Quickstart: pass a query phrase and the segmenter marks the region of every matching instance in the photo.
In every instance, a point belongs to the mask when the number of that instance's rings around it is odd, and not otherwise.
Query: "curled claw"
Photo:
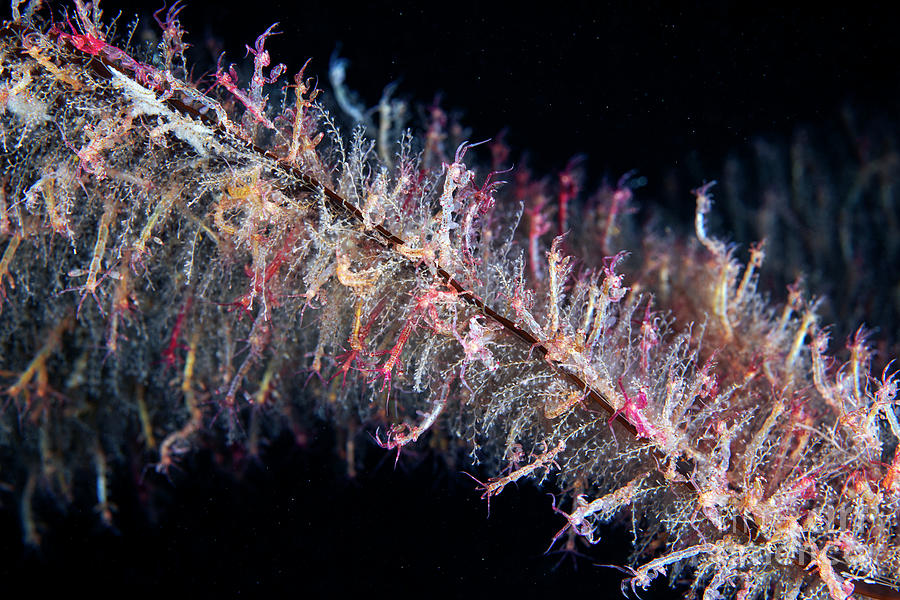
[[[166,14],[164,22],[160,19],[161,12],[167,8],[165,2],[162,7],[153,13],[153,17],[160,28],[166,31],[175,26],[179,14],[185,6],[182,2],[184,0],[177,0],[169,9]]]
[[[491,142],[491,137],[482,141],[470,144],[467,140],[461,143],[458,147],[455,154],[454,162],[459,163],[465,155],[468,150],[486,143]]]
[[[376,427],[376,429],[374,433],[370,435],[375,443],[382,448],[387,448],[387,441],[382,441],[380,437],[380,427]]]

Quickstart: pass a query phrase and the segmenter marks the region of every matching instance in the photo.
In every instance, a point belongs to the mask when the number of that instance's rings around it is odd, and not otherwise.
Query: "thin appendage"
[[[568,530],[586,539],[590,544],[595,544],[600,538],[595,536],[595,526],[587,519],[599,513],[601,518],[612,515],[621,507],[633,503],[635,494],[639,491],[640,486],[651,473],[648,471],[634,478],[626,485],[590,502],[586,498],[583,494],[576,496],[574,503],[574,509],[570,514],[556,508],[554,500],[553,510],[566,518],[567,524],[557,532],[548,548],[548,552],[562,535]]]
[[[556,446],[539,455],[530,463],[504,476],[491,478],[486,482],[482,482],[473,476],[467,473],[465,473],[478,483],[480,488],[483,492],[481,498],[488,500],[488,511],[491,496],[499,495],[507,485],[511,484],[541,468],[548,468],[555,463],[556,456],[566,449],[566,441],[562,438]]]
[[[568,280],[571,270],[571,256],[562,256],[561,247],[564,238],[560,235],[554,239],[548,256],[549,280],[549,300],[548,304],[550,315],[550,322],[547,337],[552,338],[556,336],[560,326],[560,303],[562,299],[562,288]]]
[[[388,399],[390,396],[393,372],[394,368],[398,363],[404,347],[417,325],[420,316],[418,310],[414,309],[412,313],[408,318],[396,340],[395,344],[388,353],[388,357],[380,367],[371,370],[372,374],[369,379],[370,382],[375,380],[380,375],[383,379],[382,387],[380,391],[388,390]]]
[[[701,554],[713,554],[721,550],[717,544],[709,543],[704,543],[681,550],[670,553],[649,562],[637,569],[632,571],[634,576],[626,582],[634,589],[635,584],[646,590],[652,581],[657,575],[665,573],[666,569],[668,565],[688,559]]]
[[[432,427],[446,406],[453,378],[449,378],[441,387],[440,395],[433,405],[431,410],[419,424],[412,426],[406,423],[395,425],[391,427],[386,440],[381,440],[376,433],[375,440],[378,445],[386,449],[397,449],[397,456],[395,460],[395,466],[399,457],[401,448],[406,445],[417,441],[419,437]]]
[[[168,214],[176,199],[179,197],[180,191],[170,190],[163,194],[162,198],[156,203],[153,211],[142,229],[138,238],[132,246],[132,253],[131,257],[132,269],[141,260],[147,252],[147,243],[152,238],[154,229],[162,222],[164,222]]]
[[[56,350],[61,342],[63,333],[72,326],[71,314],[60,320],[51,332],[45,343],[13,385],[8,388],[5,393],[11,397],[15,397],[22,393],[37,375],[39,382],[46,380],[46,363],[49,358]],[[39,395],[46,391],[40,388]]]
[[[15,289],[15,282],[10,272],[10,266],[17,250],[22,240],[22,235],[16,232],[9,241],[0,261],[0,303],[5,297],[4,278],[11,289]]]
[[[80,311],[84,301],[89,293],[94,298],[101,314],[106,314],[97,295],[97,290],[106,275],[100,276],[100,272],[109,237],[109,227],[117,211],[117,207],[114,199],[107,199],[104,205],[104,211],[101,217],[98,229],[97,237],[89,267],[87,271],[75,270],[70,272],[68,276],[75,277],[87,274],[84,285],[63,290],[60,294],[72,291],[83,291],[82,295],[76,310],[76,316],[80,315]]]
[[[852,595],[855,588],[854,584],[850,581],[844,580],[841,576],[837,574],[831,561],[826,554],[831,545],[837,545],[828,543],[821,550],[814,544],[812,545],[813,553],[813,557],[807,568],[808,569],[815,567],[818,570],[819,576],[825,584],[832,600],[848,600]]]

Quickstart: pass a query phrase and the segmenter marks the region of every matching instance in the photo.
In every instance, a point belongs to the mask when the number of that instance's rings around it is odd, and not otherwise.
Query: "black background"
[[[273,60],[287,63],[290,74],[311,56],[308,74],[318,74],[325,89],[328,60],[337,43],[350,63],[348,85],[374,106],[385,84],[399,79],[399,95],[426,104],[440,91],[444,109],[459,110],[475,141],[494,136],[505,127],[516,157],[526,150],[537,173],[555,173],[575,154],[586,154],[589,183],[636,169],[649,180],[642,198],[691,213],[689,190],[704,179],[715,179],[726,153],[747,145],[757,134],[787,138],[799,124],[829,124],[848,103],[861,112],[896,114],[900,77],[895,18],[862,3],[808,9],[714,3],[675,8],[676,3],[650,2],[636,8],[622,5],[546,3],[480,6],[464,3],[370,3],[363,7],[332,0],[326,3],[190,2],[181,14],[199,62],[213,60],[206,41],[224,46],[229,62],[244,59],[244,46],[276,20],[283,34],[268,41]],[[114,480],[118,533],[103,529],[89,507],[75,508],[65,517],[48,505],[44,549],[23,555],[14,502],[4,494],[2,585],[21,582],[33,589],[63,585],[92,592],[141,588],[165,594],[186,591],[249,595],[266,590],[311,597],[357,592],[378,597],[483,597],[496,594],[565,598],[584,593],[618,594],[618,572],[591,563],[625,563],[629,550],[627,530],[612,530],[576,564],[542,553],[563,520],[551,512],[549,496],[529,485],[509,489],[492,501],[490,519],[472,481],[427,452],[401,459],[398,469],[370,443],[358,477],[350,481],[335,456],[333,434],[323,425],[311,428],[304,448],[285,438],[272,442],[261,463],[250,463],[236,476],[220,473],[211,454],[201,454],[184,471],[173,473],[174,487],[160,480],[153,512],[140,504],[126,474]],[[124,8],[123,23],[143,8]],[[112,17],[120,5],[108,2],[105,16]],[[665,186],[675,172],[675,189]]]

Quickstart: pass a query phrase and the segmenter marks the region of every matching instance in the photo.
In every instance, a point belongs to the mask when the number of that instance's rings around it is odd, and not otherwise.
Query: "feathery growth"
[[[448,138],[439,110],[421,136],[406,129],[405,112],[384,98],[376,121],[342,134],[302,67],[290,80],[265,49],[275,25],[255,39],[249,76],[220,60],[212,87],[191,80],[177,4],[157,16],[162,42],[149,52],[118,43],[104,25],[99,5],[76,0],[72,18],[62,22],[17,1],[0,40],[0,139],[3,149],[0,201],[1,448],[4,478],[16,489],[25,539],[40,543],[33,503],[36,493],[71,499],[73,473],[93,468],[102,520],[113,522],[105,477],[136,437],[157,456],[151,467],[164,476],[201,443],[247,444],[313,411],[347,427],[361,422],[383,448],[399,454],[426,435],[446,435],[465,443],[474,459],[495,475],[477,483],[487,503],[513,482],[551,477],[569,496],[553,507],[563,520],[551,546],[568,534],[596,543],[598,524],[627,513],[641,516],[625,591],[645,588],[660,574],[689,576],[693,590],[707,597],[847,598],[851,593],[890,594],[900,581],[897,510],[900,505],[900,428],[895,411],[897,383],[893,372],[871,373],[872,352],[862,329],[851,340],[845,365],[829,357],[829,333],[816,316],[816,303],[795,286],[785,306],[773,306],[756,288],[765,248],[754,246],[746,265],[706,227],[714,189],[709,183],[696,190],[695,242],[648,234],[635,245],[627,215],[632,196],[628,176],[579,208],[579,224],[567,217],[578,194],[576,178],[567,170],[557,186],[532,180],[527,171],[505,172],[503,145],[491,143],[496,162],[485,170],[472,168],[479,145]],[[342,63],[332,65],[337,104],[366,121],[343,87]]]

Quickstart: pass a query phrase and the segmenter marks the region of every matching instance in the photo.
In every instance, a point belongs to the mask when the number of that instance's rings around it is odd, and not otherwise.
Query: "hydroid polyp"
[[[94,468],[103,520],[114,520],[106,479],[110,463],[127,462],[136,430],[156,470],[164,475],[201,444],[253,445],[262,425],[289,427],[302,412],[324,414],[340,427],[366,423],[381,447],[399,452],[428,435],[461,439],[490,476],[478,484],[486,501],[520,479],[552,480],[570,495],[552,506],[566,521],[553,542],[568,531],[594,544],[599,524],[629,511],[636,516],[636,549],[626,589],[646,588],[658,574],[685,575],[703,595],[847,598],[852,592],[889,594],[898,583],[895,378],[890,369],[873,376],[866,335],[853,337],[843,366],[826,355],[828,340],[814,301],[796,286],[784,306],[773,306],[757,288],[764,250],[755,246],[747,265],[709,229],[713,184],[696,188],[695,240],[674,239],[648,230],[638,242],[628,235],[629,178],[579,207],[579,223],[570,223],[576,190],[570,174],[551,185],[519,170],[500,186],[497,169],[476,169],[477,145],[454,137],[436,117],[421,135],[410,129],[394,141],[382,133],[406,128],[406,110],[381,110],[377,122],[343,134],[302,67],[287,86],[265,47],[272,26],[249,47],[247,75],[219,60],[210,90],[197,85],[185,64],[178,4],[157,17],[163,33],[156,47],[117,46],[97,5],[76,1],[67,23],[16,2],[1,39],[4,167],[0,333],[4,341],[3,467],[15,488],[28,539],[37,539],[32,503],[36,493],[71,499],[74,472]],[[350,96],[338,80],[337,102]]]

